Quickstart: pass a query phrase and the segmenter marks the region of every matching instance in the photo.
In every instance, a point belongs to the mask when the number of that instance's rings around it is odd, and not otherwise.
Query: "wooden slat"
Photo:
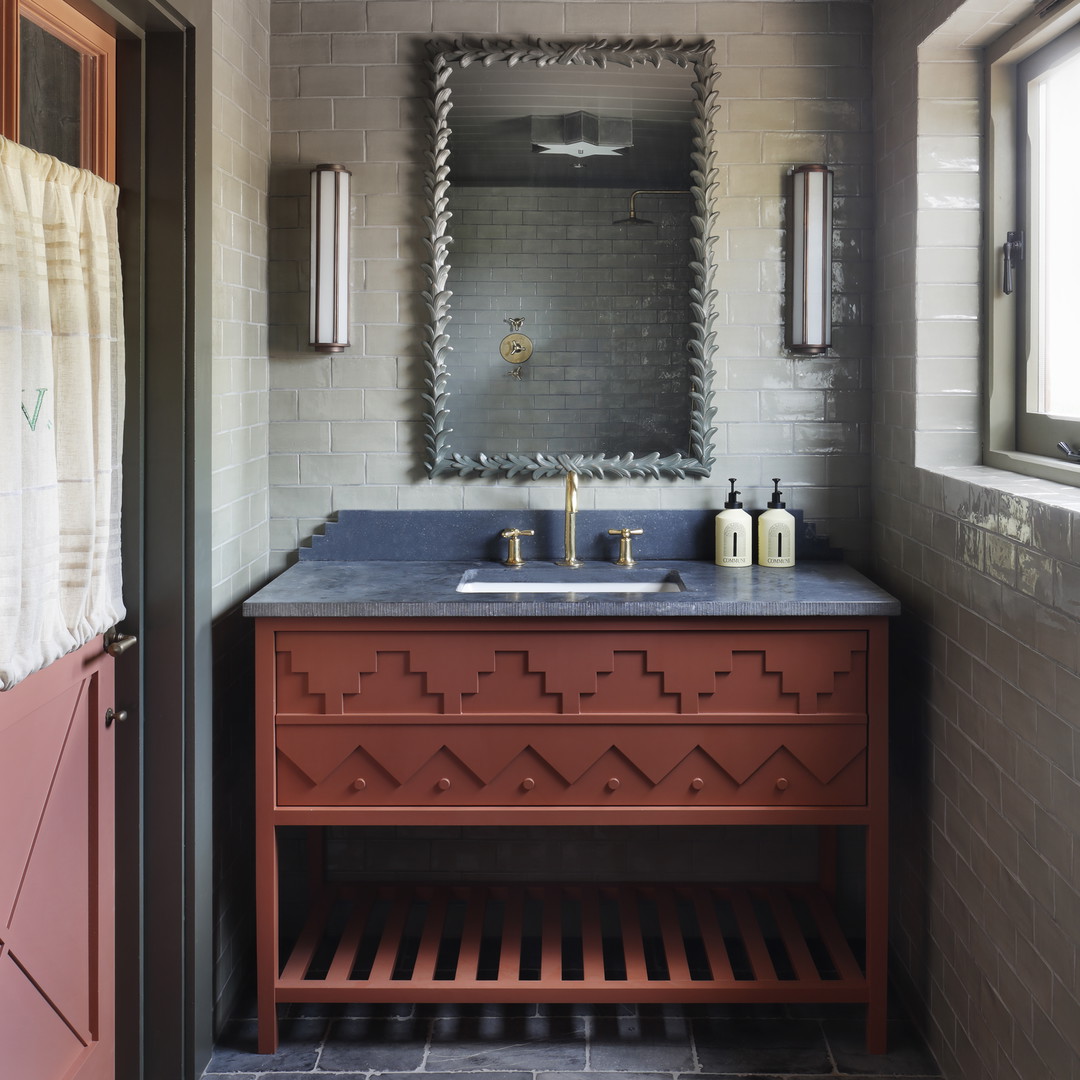
[[[542,919],[541,985],[556,984],[562,982],[562,890],[552,887],[542,889],[541,896],[543,906]]]
[[[415,894],[412,888],[390,889],[390,913],[383,930],[380,942],[369,976],[369,982],[390,982],[397,957],[405,924],[412,907]]]
[[[442,941],[449,895],[446,889],[433,889],[427,903],[426,916],[419,946],[411,978],[418,980],[433,979],[440,946]]]
[[[787,893],[780,889],[762,890],[761,895],[769,904],[789,957],[798,979],[803,982],[820,982],[820,974],[809,950],[803,933],[798,924]]]
[[[701,889],[692,889],[691,896],[711,972],[713,982],[733,983],[735,979],[729,955],[710,895]]]
[[[520,969],[524,896],[524,888],[508,888],[506,897],[501,941],[498,982],[503,983],[516,983],[520,981]]]
[[[598,889],[591,886],[581,887],[582,937],[582,951],[585,982],[603,983],[605,979],[603,948]]]
[[[351,914],[340,939],[326,977],[328,983],[346,983],[355,964],[356,958],[373,902],[374,896],[369,891],[357,903]]]
[[[756,980],[775,981],[777,977],[759,924],[753,910],[749,895],[745,889],[734,887],[726,891],[739,925],[740,936],[746,949]]]
[[[835,966],[842,981],[854,984],[865,983],[865,977],[855,958],[826,898],[817,890],[807,889],[802,894],[812,913],[822,940]]]
[[[650,891],[650,896],[656,903],[664,946],[669,979],[676,982],[690,981],[690,975],[683,936],[674,897],[670,889],[661,888]]]
[[[459,979],[471,981],[477,979],[488,893],[485,888],[479,887],[467,893],[467,906],[463,923],[462,938],[458,955],[455,980]]]
[[[621,886],[616,893],[620,916],[621,933],[627,980],[631,982],[648,983],[648,975],[644,952],[639,915],[637,905],[637,893],[635,889]]]
[[[282,980],[299,980],[306,976],[324,931],[328,907],[328,903],[324,899],[320,899],[313,906],[281,974]]]

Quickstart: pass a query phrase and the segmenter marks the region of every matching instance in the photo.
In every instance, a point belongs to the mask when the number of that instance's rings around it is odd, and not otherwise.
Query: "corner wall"
[[[878,190],[873,497],[874,575],[901,599],[905,612],[895,625],[893,728],[893,970],[922,1015],[932,1049],[950,1080],[1075,1080],[1080,1073],[1080,879],[1076,845],[1080,824],[1080,490],[979,467],[982,359],[981,280],[981,45],[1031,10],[1030,5],[888,0],[875,6],[876,161]]]
[[[251,630],[240,615],[239,604],[270,576],[267,474],[268,354],[267,335],[269,108],[269,0],[215,0],[213,17],[214,237],[212,516],[214,703],[214,799],[215,1029],[230,1015],[249,970],[249,943],[253,933],[251,787],[253,684]]]

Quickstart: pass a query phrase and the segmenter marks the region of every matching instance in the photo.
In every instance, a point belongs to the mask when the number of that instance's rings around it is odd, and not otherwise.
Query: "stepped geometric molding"
[[[301,631],[276,635],[278,806],[643,805],[722,804],[859,805],[865,801],[866,709],[866,635],[859,631],[741,631],[728,634],[674,629],[623,632],[604,630],[431,633],[420,632]]]

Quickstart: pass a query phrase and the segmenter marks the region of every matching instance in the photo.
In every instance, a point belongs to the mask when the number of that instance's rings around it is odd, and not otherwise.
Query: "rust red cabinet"
[[[257,631],[258,725],[257,748],[260,1046],[274,1049],[276,1002],[324,1000],[866,1001],[870,1047],[884,1044],[886,845],[885,619],[260,619]],[[823,881],[802,886],[597,886],[321,889],[308,925],[286,957],[278,954],[275,827],[286,824],[684,824],[766,823],[822,826]],[[865,825],[867,856],[866,960],[857,962],[830,909],[832,825]],[[405,928],[421,924],[419,941],[409,941]],[[787,959],[777,967],[776,940]]]

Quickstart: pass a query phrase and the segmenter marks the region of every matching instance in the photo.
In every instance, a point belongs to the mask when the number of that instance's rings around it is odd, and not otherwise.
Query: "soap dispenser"
[[[732,567],[750,566],[752,562],[751,544],[752,532],[752,520],[736,497],[741,493],[734,488],[736,478],[729,478],[731,489],[722,511],[716,515],[715,524],[716,533],[715,550],[715,562],[717,566]]]
[[[773,478],[774,490],[765,510],[760,516],[758,522],[758,565],[773,567],[789,567],[795,564],[794,542],[795,524],[794,516],[785,509],[785,503],[780,499],[781,491],[779,487],[780,478]]]

